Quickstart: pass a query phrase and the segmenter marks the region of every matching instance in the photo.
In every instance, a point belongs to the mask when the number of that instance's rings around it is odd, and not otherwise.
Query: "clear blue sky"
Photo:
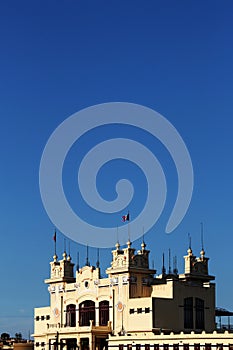
[[[182,136],[189,150],[193,162],[195,181],[193,197],[188,213],[178,228],[170,236],[164,233],[169,211],[174,200],[175,172],[166,159],[167,153],[160,151],[171,194],[160,221],[145,237],[156,269],[160,272],[162,253],[169,249],[178,256],[179,272],[183,270],[183,260],[188,244],[187,234],[191,234],[194,253],[198,255],[200,250],[200,222],[204,222],[204,239],[206,253],[210,258],[210,272],[216,276],[217,288],[217,305],[233,310],[233,276],[232,267],[233,225],[233,168],[232,161],[233,139],[233,42],[233,5],[232,1],[171,0],[95,1],[44,1],[15,1],[7,0],[0,3],[0,66],[1,166],[0,228],[1,236],[1,265],[0,332],[8,331],[12,335],[21,331],[25,337],[33,330],[33,308],[48,305],[49,295],[43,281],[49,274],[49,263],[53,254],[53,234],[54,226],[43,207],[40,196],[38,178],[40,160],[43,149],[53,130],[67,117],[85,107],[104,102],[123,101],[145,105],[159,112],[173,124]],[[80,252],[80,263],[85,263],[85,248],[71,242],[71,253],[75,263],[78,248]],[[105,269],[111,256],[111,249],[100,249],[101,266]],[[77,169],[74,162],[74,173],[70,173],[71,181],[67,181],[67,194],[72,193]],[[58,232],[58,251],[61,258],[64,236]],[[96,250],[90,247],[91,263],[95,263]],[[137,212],[139,197],[136,203],[132,203],[131,210]],[[135,242],[136,249],[140,247],[140,240]],[[99,186],[105,187],[100,177]]]

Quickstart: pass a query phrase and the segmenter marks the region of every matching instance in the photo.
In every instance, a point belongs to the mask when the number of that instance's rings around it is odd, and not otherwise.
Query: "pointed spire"
[[[79,252],[77,252],[77,262],[76,271],[79,271]]]
[[[57,262],[57,259],[58,257],[56,253],[56,240],[57,234],[56,233],[56,229],[55,229],[53,237],[54,243],[54,257],[53,255],[54,262]]]
[[[99,256],[99,248],[97,248],[97,259],[96,266],[98,269],[100,265]]]
[[[164,254],[163,252],[162,259],[162,275],[164,276],[166,274],[166,270],[164,260]]]
[[[88,253],[89,255],[89,248],[87,244],[86,251],[86,266],[90,266],[89,258]]]
[[[169,265],[168,268],[168,274],[171,274],[171,251],[169,247],[168,256]]]
[[[176,276],[178,274],[177,261],[177,256],[174,256],[173,259],[173,272]]]
[[[204,244],[203,233],[204,235],[203,231],[204,231],[203,227],[203,223],[201,221],[201,253],[200,251],[201,258],[204,258],[205,254],[204,248]]]

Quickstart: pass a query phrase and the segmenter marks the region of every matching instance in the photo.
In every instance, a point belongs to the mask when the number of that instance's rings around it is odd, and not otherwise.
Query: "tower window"
[[[200,299],[201,298],[197,298],[195,299],[196,313],[196,328],[202,330],[204,330],[204,300]]]
[[[102,326],[106,326],[108,324],[109,318],[109,302],[107,301],[101,301],[99,304],[99,325]]]
[[[193,298],[191,297],[189,297],[184,299],[184,328],[187,329],[193,329]]]

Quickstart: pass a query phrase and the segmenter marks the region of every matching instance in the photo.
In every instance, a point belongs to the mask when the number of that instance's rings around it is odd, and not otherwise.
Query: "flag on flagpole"
[[[53,238],[54,242],[56,242],[56,230],[55,230]]]
[[[122,217],[122,221],[124,222],[129,221],[129,211],[128,214],[123,216]]]

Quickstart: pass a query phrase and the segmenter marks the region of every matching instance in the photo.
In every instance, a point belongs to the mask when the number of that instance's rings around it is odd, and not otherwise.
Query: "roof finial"
[[[146,247],[145,241],[144,238],[144,226],[143,229],[143,236],[141,237],[143,237],[141,245],[142,251],[144,251]]]
[[[67,260],[70,261],[71,261],[70,248],[70,242],[69,240],[68,251],[68,256]]]
[[[66,238],[64,238],[64,247],[63,260],[66,260],[67,256],[66,249]]]
[[[117,251],[118,249],[119,251],[120,245],[119,241],[118,228],[118,224],[117,226],[117,241],[115,245]]]
[[[191,236],[189,232],[188,234],[189,242],[189,246],[188,251],[187,251],[189,255],[192,255],[191,240]]]

